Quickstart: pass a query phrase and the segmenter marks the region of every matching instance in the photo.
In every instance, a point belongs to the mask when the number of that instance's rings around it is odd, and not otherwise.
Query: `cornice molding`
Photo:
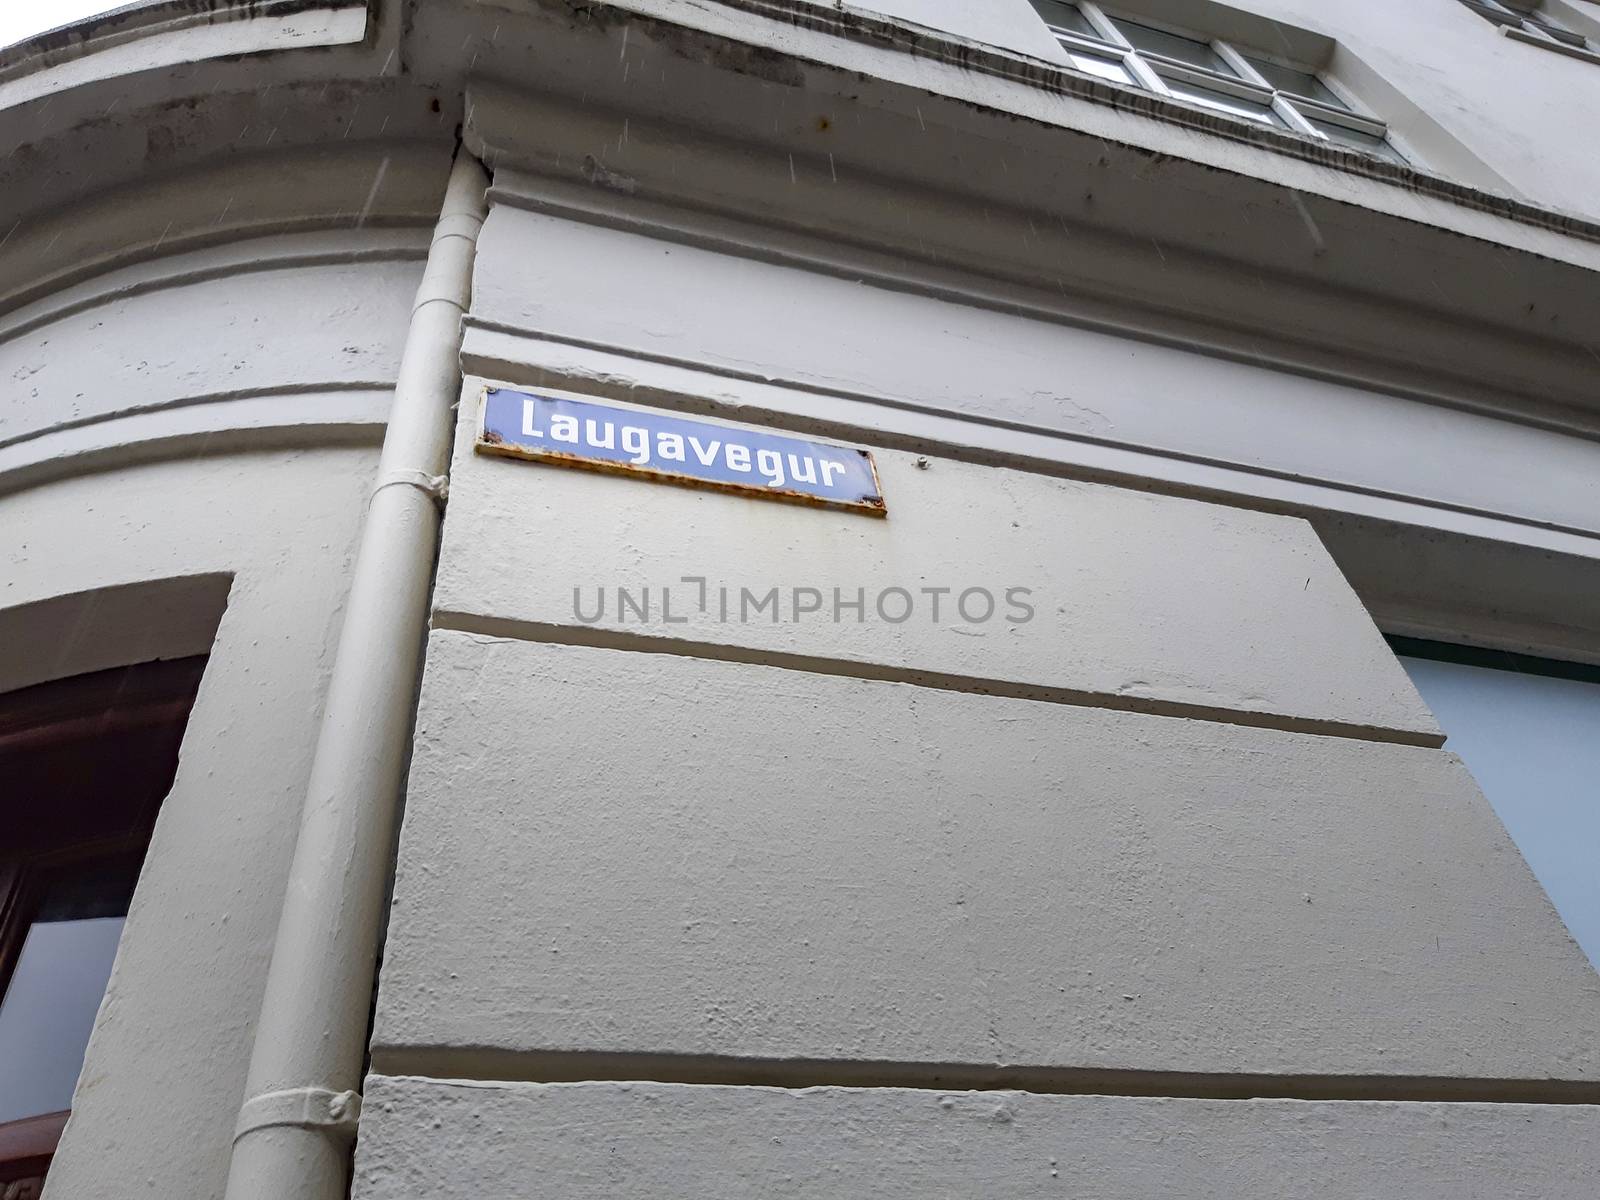
[[[377,446],[382,441],[393,393],[392,382],[377,382],[269,389],[186,398],[134,411],[123,411],[80,424],[58,426],[0,448],[0,495],[93,471],[122,468],[148,462],[286,448],[338,446]]]
[[[71,88],[153,68],[174,67],[204,60],[255,53],[357,44],[369,37],[371,10],[383,0],[157,0],[112,10],[0,49],[0,110]]]
[[[248,232],[230,228],[228,240],[220,244],[186,238],[174,244],[169,254],[122,268],[97,274],[80,283],[53,291],[41,299],[12,312],[0,313],[0,346],[46,325],[93,308],[169,288],[263,272],[339,264],[425,261],[428,247],[428,228],[420,224],[395,228],[365,228],[353,239],[349,228],[303,231],[290,227],[268,228]]]
[[[1403,190],[1586,241],[1600,243],[1600,222],[1439,176],[1413,166],[1394,163],[1336,145],[1318,143],[1254,122],[1213,113],[1142,90],[1123,87],[1061,65],[843,5],[818,4],[805,0],[715,0],[717,6],[797,28],[824,33],[843,42],[893,51],[1058,95],[1074,97],[1243,144],[1265,147],[1282,155],[1395,185]],[[621,0],[617,5],[654,20],[663,20],[663,5],[651,0]],[[575,0],[543,0],[546,4],[584,8]]]
[[[736,142],[689,128],[484,85],[469,90],[466,143],[494,167],[500,200],[585,221],[975,304],[1118,333],[1586,437],[1600,436],[1600,400],[1593,388],[1596,353],[1588,340],[1600,323],[1600,296],[1583,268],[1472,242],[1443,230],[1118,147],[1054,130],[1055,159],[1007,204],[995,195],[962,194],[948,178],[891,178],[862,165],[879,134],[820,162],[770,145]],[[1139,171],[1164,172],[1170,193],[1143,183]],[[1057,183],[1074,191],[1053,201],[1039,191]],[[1135,231],[1141,219],[1167,221],[1142,235]],[[696,166],[691,179],[679,169],[690,153]]]
[[[517,386],[555,387],[690,413],[1051,475],[1089,480],[1298,516],[1329,513],[1522,547],[1532,551],[1600,562],[1600,533],[1416,496],[1390,489],[1211,459],[1025,425],[993,417],[904,404],[791,379],[642,354],[637,349],[584,342],[542,330],[512,329],[469,316],[465,321],[462,364],[468,374]]]

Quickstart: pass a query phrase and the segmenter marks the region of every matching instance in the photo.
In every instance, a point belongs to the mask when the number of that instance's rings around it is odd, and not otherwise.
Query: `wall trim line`
[[[1233,1101],[1268,1100],[1488,1103],[1543,1105],[1600,1105],[1600,1081],[1337,1074],[1235,1074],[999,1064],[765,1058],[640,1052],[516,1051],[494,1047],[400,1046],[374,1043],[370,1070],[374,1075],[417,1077],[465,1086],[491,1086],[496,1083],[645,1082],[786,1088],[899,1088],[944,1091],[1023,1091],[1042,1094],[1140,1096]]]
[[[502,640],[581,646],[627,652],[654,653],[962,693],[1263,729],[1292,734],[1333,737],[1432,749],[1444,746],[1442,733],[1206,705],[1151,696],[1121,694],[909,668],[865,660],[833,658],[732,644],[714,643],[600,627],[558,624],[469,613],[447,608],[433,610],[431,628]]]

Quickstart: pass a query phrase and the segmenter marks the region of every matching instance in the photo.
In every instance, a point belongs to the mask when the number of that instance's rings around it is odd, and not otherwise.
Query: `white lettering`
[[[815,444],[779,437],[774,448],[758,448],[742,441],[706,436],[708,426],[661,416],[646,416],[646,424],[624,424],[628,411],[574,404],[575,413],[555,411],[557,403],[533,396],[521,396],[520,436],[531,441],[557,442],[576,449],[579,454],[603,450],[636,466],[647,467],[664,463],[685,464],[682,470],[693,471],[695,466],[742,475],[754,474],[767,489],[846,489],[854,478],[849,460],[808,454]],[[984,620],[974,614],[984,611],[983,597],[974,592],[963,597],[967,620]],[[935,597],[934,620],[940,620],[939,605]],[[639,608],[629,598],[628,611]]]
[[[708,445],[703,445],[696,436],[690,435],[689,443],[699,461],[705,466],[711,466],[714,462],[721,444],[720,440],[711,440]]]
[[[686,462],[684,442],[681,435],[671,432],[658,432],[657,437],[657,454],[661,459],[682,462]]]
[[[760,450],[756,456],[757,468],[767,481],[769,487],[781,487],[785,480],[782,464],[782,457],[778,452],[770,450]]]

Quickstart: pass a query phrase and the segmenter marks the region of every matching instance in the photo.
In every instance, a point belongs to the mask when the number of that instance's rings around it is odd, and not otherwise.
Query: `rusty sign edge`
[[[662,410],[616,406],[602,398],[570,393],[555,395],[485,381],[480,388],[474,447],[476,453],[639,479],[649,482],[763,499],[802,506],[887,518],[887,507],[874,454],[867,448],[817,442],[863,457],[875,494],[856,501],[824,497],[798,490],[704,478],[691,474],[625,462],[590,458],[567,452],[510,442],[486,428],[489,394],[499,392],[552,401],[569,400],[621,413],[634,412],[648,415],[656,413],[673,420],[735,430],[743,429],[800,442],[811,441],[779,430],[768,431],[756,426],[722,425]]]

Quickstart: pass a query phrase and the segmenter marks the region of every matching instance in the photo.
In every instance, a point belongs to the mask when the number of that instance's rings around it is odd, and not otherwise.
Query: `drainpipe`
[[[460,372],[460,319],[468,304],[476,241],[486,210],[487,176],[479,163],[462,149],[455,160],[410,320],[375,485],[371,494],[317,744],[237,1126],[226,1200],[343,1200],[357,1116],[374,976],[424,640]]]

